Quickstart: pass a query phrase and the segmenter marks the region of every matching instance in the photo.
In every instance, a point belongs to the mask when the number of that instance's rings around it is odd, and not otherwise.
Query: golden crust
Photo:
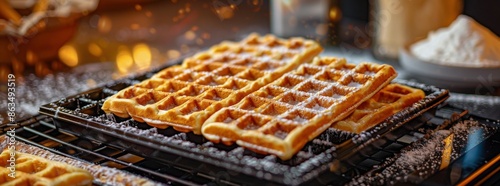
[[[9,168],[10,164],[9,160],[11,157],[11,151],[5,149],[0,155],[0,183],[4,183],[1,185],[12,185],[21,186],[25,185],[27,186],[31,185],[48,186],[60,186],[73,185],[77,186],[92,185],[93,176],[88,171],[63,163],[52,161],[36,156],[19,152],[15,152],[15,178],[8,175],[12,173]]]
[[[390,116],[396,113],[422,99],[425,97],[425,93],[421,90],[398,84],[389,84],[377,93],[370,99],[366,101],[356,108],[356,110],[343,120],[333,124],[332,127],[338,129],[355,133],[359,133],[368,129],[378,124]]]
[[[367,100],[398,75],[390,65],[380,65],[372,63],[363,63],[356,65],[346,63],[345,59],[331,57],[317,58],[310,64],[302,64],[295,72],[288,73],[279,79],[244,98],[236,105],[222,109],[211,116],[202,127],[202,134],[208,139],[216,143],[221,142],[228,144],[235,142],[240,145],[260,153],[273,154],[284,160],[289,159],[307,143],[328,128],[333,123],[346,117],[359,105]]]
[[[232,105],[238,102],[245,96],[280,77],[285,73],[292,70],[301,64],[309,61],[321,52],[322,48],[315,42],[301,38],[293,38],[286,40],[277,38],[271,35],[261,36],[253,33],[241,42],[224,42],[194,56],[184,60],[182,67],[167,68],[159,72],[151,78],[133,86],[127,88],[110,97],[104,102],[102,109],[108,113],[113,113],[120,117],[131,117],[138,121],[147,123],[152,126],[159,128],[165,128],[171,126],[178,131],[185,132],[192,131],[197,134],[201,134],[201,126],[210,115],[224,107]]]

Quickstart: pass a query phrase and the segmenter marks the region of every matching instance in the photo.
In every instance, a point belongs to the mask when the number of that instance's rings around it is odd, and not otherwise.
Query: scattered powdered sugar
[[[298,115],[294,117],[293,120],[293,121],[303,124],[303,123],[307,123],[308,121],[309,120]]]
[[[212,86],[217,86],[218,84],[218,83],[214,81],[209,81],[211,82],[207,85]]]
[[[326,109],[326,108],[321,106],[317,104],[315,104],[312,108],[313,110],[322,111]]]
[[[211,99],[217,101],[219,101],[223,99],[217,95],[213,95],[215,96]]]
[[[487,117],[497,120],[494,122],[500,123],[500,112],[497,111],[500,110],[500,97],[494,96],[487,96],[477,95],[471,96],[467,94],[452,93],[449,99],[448,98],[448,103],[453,106],[456,107],[468,110],[473,114],[481,116],[489,116]]]
[[[105,82],[113,79],[113,72],[112,68],[105,64],[98,64],[103,68],[95,69],[88,67],[89,68],[81,67],[89,70],[88,71],[82,70],[77,70],[65,73],[50,74],[42,78],[36,76],[32,74],[24,77],[16,77],[16,118],[19,119],[37,114],[40,106],[57,100],[63,97],[67,97],[100,85],[105,83]],[[5,92],[0,92],[0,110],[7,110],[7,96]],[[1,116],[5,113],[0,113]]]
[[[478,23],[473,19],[465,15],[461,15],[447,28],[443,28],[430,33],[427,39],[421,41],[411,46],[411,50],[414,55],[421,59],[438,64],[447,65],[469,67],[500,67],[500,38],[485,27]]]
[[[233,120],[233,118],[229,117],[228,117],[222,122],[227,123],[231,123]]]
[[[313,88],[311,89],[310,89],[306,92],[314,94],[320,91],[321,90],[318,90]]]
[[[192,109],[186,114],[189,114],[199,111],[198,105],[197,107],[196,105],[192,107]]]
[[[453,148],[449,159],[452,161],[459,157],[466,147],[467,146],[474,146],[481,142],[488,136],[492,134],[494,130],[489,127],[484,126],[473,120],[466,120],[458,123],[448,130],[440,130],[433,133],[428,138],[424,138],[412,144],[393,157],[387,158],[382,165],[374,166],[374,170],[353,179],[348,185],[393,185],[401,182],[416,181],[415,178],[408,180],[410,176],[420,177],[416,179],[424,179],[438,171],[442,160],[442,151],[445,149],[443,140],[452,134],[453,134]],[[481,130],[483,135],[479,137],[475,144],[467,144],[468,139],[472,134],[478,132],[476,131]]]
[[[354,81],[352,81],[347,85],[345,86],[356,88],[362,87],[364,85]]]
[[[280,130],[279,130],[275,132],[274,135],[275,136],[281,139],[285,139],[288,135],[288,132]]]

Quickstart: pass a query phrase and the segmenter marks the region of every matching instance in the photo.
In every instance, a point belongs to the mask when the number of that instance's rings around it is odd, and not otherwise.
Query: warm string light
[[[123,45],[118,47],[118,51],[116,57],[116,62],[117,68],[119,72],[124,73],[128,72],[129,68],[132,67],[133,63],[133,58],[127,46],[126,46]]]
[[[64,45],[64,46],[60,48],[58,53],[59,55],[60,60],[65,64],[70,67],[74,67],[74,66],[78,65],[79,61],[78,55],[77,51],[74,46],[70,45]]]
[[[190,41],[176,49],[167,50],[166,52],[160,52],[156,49],[143,43],[132,45],[127,44],[117,47],[115,43],[102,42],[99,40],[91,40],[85,43],[69,43],[58,49],[58,60],[42,61],[35,51],[28,51],[18,59],[13,59],[12,63],[6,66],[0,66],[1,73],[5,73],[24,72],[26,68],[31,67],[35,69],[37,74],[47,74],[49,70],[58,71],[70,67],[75,67],[82,64],[95,61],[115,61],[117,70],[122,73],[126,73],[131,71],[137,67],[138,69],[147,68],[153,65],[154,61],[161,60],[176,59],[180,58],[183,53],[188,53],[193,45],[204,45],[211,37],[210,33],[201,31],[198,26],[194,26],[181,36]],[[93,14],[88,21],[89,26],[94,29],[97,34],[114,34],[121,29],[126,29],[153,34],[157,34],[160,30],[157,28],[145,26],[141,21],[129,23],[123,26],[116,19],[112,14],[108,15],[104,14]],[[140,4],[133,4],[130,10],[135,11],[145,18],[152,18],[156,13],[147,9],[147,7]],[[191,4],[187,3],[176,11],[179,20],[186,17],[188,13],[192,13],[193,11]],[[232,17],[237,5],[229,5],[224,8],[231,8],[227,14],[222,10],[224,17],[228,18]],[[248,3],[254,5],[260,1],[248,1]],[[126,33],[137,33],[135,32],[123,32]],[[179,3],[174,0],[173,3]]]
[[[139,69],[144,69],[150,67],[152,59],[151,50],[149,46],[143,43],[142,43],[135,45],[133,49],[133,58],[136,65]]]
[[[117,68],[120,73],[127,73],[131,68],[135,67],[140,70],[149,68],[152,64],[153,58],[153,53],[160,55],[156,48],[152,48],[148,45],[144,43],[139,43],[133,46],[131,51],[127,46],[123,45],[119,46],[117,51],[116,58],[116,64]]]
[[[115,54],[109,50],[115,47],[104,44],[100,42],[88,42],[87,45],[79,49],[73,44],[67,44],[59,49],[59,57],[60,61],[48,63],[48,67],[55,66],[66,66],[73,67],[82,64],[82,60],[88,60],[79,58],[89,55],[95,59],[99,59],[102,61],[108,60],[114,56],[117,69],[120,73],[126,73],[135,68],[141,69],[150,67],[153,63],[153,59],[178,59],[182,54],[190,51],[193,44],[198,45],[203,45],[212,37],[210,33],[201,31],[198,26],[194,26],[185,32],[182,36],[185,40],[192,41],[182,45],[177,49],[168,50],[164,53],[160,53],[157,49],[143,43],[132,45],[124,45],[118,46]],[[90,23],[93,28],[98,32],[104,34],[114,33],[117,28],[117,23],[113,24],[113,19],[108,15],[94,15]],[[35,66],[39,58],[32,52],[28,51],[26,54],[26,60],[21,63],[15,63],[16,69],[24,69],[24,65],[30,65]],[[220,16],[226,19],[232,18],[237,5],[233,4],[229,4],[219,9]],[[155,34],[159,31],[154,27],[146,28],[139,22],[133,23],[124,28],[135,31],[144,29],[148,34]],[[138,3],[132,6],[134,11],[141,12],[141,15],[149,18],[153,17],[154,13]],[[187,3],[177,11],[176,19],[180,20],[185,17],[188,13],[192,12],[191,4]],[[256,6],[261,1],[257,0],[255,1],[248,1],[249,4]],[[45,69],[40,65],[36,65],[40,69]],[[86,50],[81,53],[80,49]],[[177,3],[177,1],[172,2]]]

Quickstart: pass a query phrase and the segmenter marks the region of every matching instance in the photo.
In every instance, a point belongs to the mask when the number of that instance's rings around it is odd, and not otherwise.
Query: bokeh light
[[[99,32],[104,33],[108,33],[112,28],[112,22],[110,18],[104,15],[102,16],[100,16],[98,22],[97,27]]]
[[[146,68],[148,68],[151,64],[152,57],[150,47],[147,45],[143,43],[141,43],[136,45],[135,45],[133,49],[133,58],[137,67],[141,69]]]
[[[77,51],[74,46],[70,45],[65,45],[59,49],[59,56],[60,60],[68,66],[73,67],[77,65],[78,65],[79,60]]]
[[[97,57],[101,56],[103,51],[102,50],[100,46],[95,43],[90,43],[88,46],[88,50],[90,54]]]
[[[118,47],[118,53],[117,51],[116,61],[117,67],[119,72],[124,73],[128,72],[128,70],[133,64],[133,58],[129,50],[126,46],[123,45]]]

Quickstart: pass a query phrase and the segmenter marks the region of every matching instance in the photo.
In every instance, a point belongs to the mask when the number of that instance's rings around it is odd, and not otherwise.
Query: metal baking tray
[[[329,129],[308,143],[290,160],[283,161],[272,155],[261,155],[235,145],[227,146],[220,144],[213,144],[202,136],[191,133],[180,133],[171,128],[163,129],[154,128],[144,123],[137,122],[130,118],[121,118],[102,112],[101,107],[106,98],[129,86],[149,78],[161,68],[147,73],[119,80],[97,88],[44,105],[40,109],[40,113],[65,122],[56,122],[57,126],[74,134],[105,143],[113,144],[134,152],[140,153],[176,166],[195,170],[208,175],[218,175],[219,179],[236,180],[240,183],[258,183],[294,185],[309,183],[320,183],[334,179],[345,180],[354,175],[345,174],[355,161],[349,158],[355,156],[370,143],[387,135],[405,135],[401,131],[395,130],[407,124],[411,128],[416,128],[422,122],[409,122],[416,118],[434,114],[436,107],[448,98],[448,91],[431,86],[405,81],[395,81],[398,83],[421,89],[426,93],[426,97],[420,101],[388,118],[380,124],[360,134],[355,134],[333,129]]]

